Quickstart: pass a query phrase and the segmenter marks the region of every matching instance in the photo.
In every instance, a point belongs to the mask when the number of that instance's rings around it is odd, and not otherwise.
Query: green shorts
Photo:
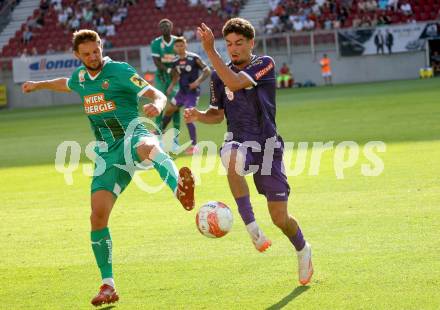
[[[117,198],[122,193],[131,181],[134,170],[133,162],[141,162],[138,156],[136,149],[138,144],[142,139],[155,137],[145,128],[136,128],[132,136],[128,137],[128,142],[124,144],[124,139],[120,139],[108,147],[108,152],[102,152],[98,150],[98,145],[95,149],[96,154],[101,157],[101,159],[97,158],[95,161],[95,169],[93,179],[91,185],[91,193],[101,190],[111,191]],[[129,167],[128,171],[121,168],[117,165],[126,166],[128,160]],[[105,170],[102,172],[102,167],[105,162]]]

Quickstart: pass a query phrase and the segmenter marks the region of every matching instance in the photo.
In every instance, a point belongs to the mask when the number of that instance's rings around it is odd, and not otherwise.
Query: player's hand
[[[197,87],[200,85],[195,81],[189,84],[189,88],[192,90],[197,89]]]
[[[34,91],[37,90],[37,84],[36,82],[28,81],[22,84],[22,92],[25,93],[29,93]]]
[[[155,117],[159,115],[160,113],[159,109],[153,104],[151,103],[147,104],[146,103],[143,107],[144,112],[147,117]]]
[[[199,117],[200,113],[197,109],[193,108],[186,108],[188,109],[184,109],[184,113],[183,116],[186,123],[191,123],[197,121]]]
[[[212,31],[206,24],[202,23],[200,27],[197,28],[197,33],[201,41],[203,49],[204,49],[206,53],[211,52],[215,50],[215,46],[214,45],[215,39]]]

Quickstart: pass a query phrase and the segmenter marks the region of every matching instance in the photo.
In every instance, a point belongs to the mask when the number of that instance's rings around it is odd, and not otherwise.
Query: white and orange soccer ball
[[[201,234],[207,237],[212,238],[219,238],[227,234],[231,230],[233,223],[233,216],[231,211],[228,206],[221,202],[215,201],[210,201],[202,206],[199,210],[196,216],[196,223],[197,227]]]

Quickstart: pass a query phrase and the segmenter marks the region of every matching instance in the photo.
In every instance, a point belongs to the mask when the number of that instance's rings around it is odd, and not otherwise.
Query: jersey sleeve
[[[77,91],[78,87],[80,87],[79,83],[80,79],[79,75],[82,74],[82,79],[84,83],[84,78],[85,70],[75,70],[67,81],[67,87],[72,91],[78,92]]]
[[[206,70],[208,67],[206,63],[198,56],[195,59],[196,64],[197,64],[201,71],[202,70]]]
[[[149,88],[151,88],[150,84],[146,81],[138,74],[134,68],[127,64],[120,64],[121,68],[118,68],[118,78],[122,88],[127,92],[136,94],[139,97],[143,95]]]
[[[158,41],[154,40],[151,44],[151,56],[154,57],[160,57],[160,44],[158,44]]]
[[[264,57],[260,57],[254,61],[244,69],[240,72],[243,74],[256,86],[259,84],[275,79],[275,65],[274,61],[271,57],[267,56],[262,56]]]
[[[223,83],[216,73],[215,71],[211,73],[210,90],[210,103],[209,108],[216,109],[224,109],[223,99],[224,95],[224,88]]]

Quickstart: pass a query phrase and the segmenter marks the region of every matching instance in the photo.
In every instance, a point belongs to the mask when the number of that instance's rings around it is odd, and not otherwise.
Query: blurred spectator
[[[29,56],[27,48],[24,48],[22,51],[21,56],[20,54],[20,58],[24,59],[28,57]]]
[[[404,14],[408,16],[412,14],[412,9],[410,3],[406,1],[404,1],[400,7],[400,9],[402,12]]]
[[[302,31],[304,27],[303,23],[300,19],[299,17],[295,17],[293,24],[293,30],[296,32]]]
[[[367,0],[365,3],[365,9],[368,11],[372,12],[376,11],[377,7],[377,2],[374,0]]]
[[[283,63],[283,65],[280,69],[279,73],[277,77],[277,88],[287,88],[291,87],[292,84],[293,86],[293,80],[292,75],[289,68],[286,63]]]
[[[197,0],[188,0],[188,4],[190,7],[194,7],[198,5],[199,3],[199,1]]]
[[[163,10],[166,4],[166,0],[155,0],[155,5],[156,9],[161,10]]]
[[[46,55],[51,55],[56,53],[54,49],[53,50],[53,46],[50,42],[48,45],[48,47],[46,51]]]
[[[183,33],[183,36],[187,39],[185,40],[189,41],[195,38],[195,32],[192,28],[192,27],[187,26],[189,27],[185,27],[185,29]]]
[[[33,36],[32,32],[28,26],[26,26],[23,32],[22,38],[22,42],[26,45],[31,41]]]
[[[213,14],[211,13],[216,12],[220,9],[221,5],[220,0],[201,0],[201,4],[207,9],[209,14]]]
[[[31,55],[33,56],[37,56],[38,55],[38,51],[37,51],[36,47],[33,47],[31,51]]]
[[[274,11],[277,7],[280,2],[280,0],[268,0],[268,3],[271,9],[271,11]]]
[[[105,35],[108,36],[114,36],[116,33],[114,24],[108,24],[104,27],[106,27]]]
[[[315,26],[315,24],[313,20],[308,18],[307,18],[305,22],[304,23],[304,30],[309,31],[314,30]]]

